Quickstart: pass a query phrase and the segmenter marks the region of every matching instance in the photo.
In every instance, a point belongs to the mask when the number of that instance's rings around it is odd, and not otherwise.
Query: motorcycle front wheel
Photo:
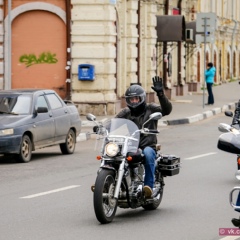
[[[94,208],[96,217],[100,223],[104,224],[112,222],[112,221],[115,216],[116,211],[117,207],[117,199],[114,198],[115,180],[115,174],[112,170],[102,169],[98,174],[98,175],[96,179],[94,193]]]

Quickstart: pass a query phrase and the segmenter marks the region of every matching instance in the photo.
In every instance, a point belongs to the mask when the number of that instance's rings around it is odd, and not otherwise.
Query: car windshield
[[[31,100],[30,96],[16,95],[18,96],[8,96],[4,95],[6,96],[0,96],[0,114],[6,113],[9,114],[29,114],[31,102]]]

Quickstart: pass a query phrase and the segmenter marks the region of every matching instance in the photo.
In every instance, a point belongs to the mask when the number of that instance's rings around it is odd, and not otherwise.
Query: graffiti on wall
[[[58,62],[57,57],[56,59],[56,54],[53,54],[49,52],[42,52],[38,57],[34,54],[25,54],[21,56],[20,56],[19,60],[20,62],[25,64],[27,68],[28,67],[29,67],[36,64],[54,64]]]

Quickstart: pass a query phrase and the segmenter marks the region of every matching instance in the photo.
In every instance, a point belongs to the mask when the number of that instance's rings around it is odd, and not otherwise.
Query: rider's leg
[[[153,189],[154,183],[155,165],[156,153],[154,149],[150,147],[146,147],[145,149],[144,147],[143,153],[145,157],[145,165],[144,163],[145,169],[145,174],[144,185],[148,186]]]

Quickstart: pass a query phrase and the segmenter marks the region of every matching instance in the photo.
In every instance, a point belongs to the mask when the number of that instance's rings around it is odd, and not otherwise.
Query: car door
[[[36,102],[35,108],[37,109],[40,107],[44,107],[48,109],[48,112],[43,112],[37,113],[34,119],[34,127],[35,131],[34,138],[35,146],[45,146],[50,145],[54,142],[55,132],[55,127],[54,118],[52,113],[44,96],[42,95],[41,95],[37,97]]]
[[[67,107],[57,95],[53,93],[50,93],[46,95],[46,97],[50,106],[53,116],[55,124],[55,142],[61,142],[65,141],[67,134],[70,128],[70,115]]]

